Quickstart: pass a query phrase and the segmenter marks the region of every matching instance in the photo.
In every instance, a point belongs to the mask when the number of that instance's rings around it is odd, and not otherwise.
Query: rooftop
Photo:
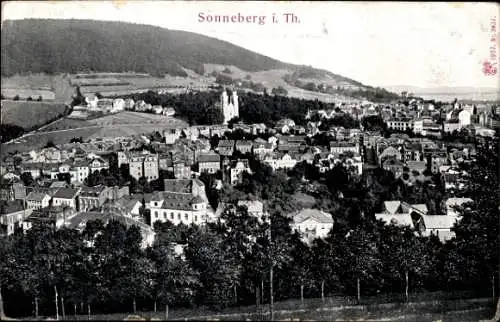
[[[291,214],[290,216],[292,217],[295,224],[299,224],[308,220],[310,220],[314,221],[318,223],[322,223],[333,224],[333,219],[331,215],[331,214],[322,211],[317,209],[306,208],[299,211]]]
[[[59,188],[53,196],[55,198],[67,199],[71,199],[75,198],[79,191],[75,189],[69,188]]]

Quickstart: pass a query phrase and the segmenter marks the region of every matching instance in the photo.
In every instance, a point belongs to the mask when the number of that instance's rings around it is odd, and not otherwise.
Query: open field
[[[55,100],[55,93],[49,89],[33,89],[15,88],[11,89],[7,88],[3,89],[3,87],[1,91],[4,97],[9,98],[13,98],[17,96],[21,99],[26,99],[30,97],[35,100],[41,96],[43,100]]]
[[[177,87],[184,88],[190,85],[196,86],[200,84],[204,84],[203,77],[193,72],[189,72],[190,77],[178,77],[167,75],[163,78],[155,77],[145,74],[123,73],[124,74],[116,73],[78,74],[71,79],[71,84],[75,86],[80,84],[82,93],[100,93],[105,96],[122,95],[164,88],[173,88]]]
[[[49,132],[54,131],[75,129],[94,126],[113,126],[136,125],[141,125],[148,127],[151,125],[162,125],[170,127],[173,126],[185,126],[186,124],[178,119],[168,116],[136,112],[127,111],[88,120],[80,120],[64,118],[59,120],[44,128],[40,132]]]
[[[19,101],[1,100],[1,115],[2,123],[9,124],[13,124],[28,129],[42,125],[61,114],[65,111],[65,105],[61,103],[56,103],[29,101]]]
[[[90,120],[77,120],[65,118],[56,121],[44,128],[39,132],[34,133],[23,136],[8,144],[2,144],[2,153],[8,153],[16,151],[22,152],[37,148],[43,147],[49,141],[60,144],[69,142],[73,138],[77,138],[81,137],[85,140],[90,139],[110,137],[131,136],[142,134],[147,134],[156,131],[163,131],[170,128],[179,128],[188,127],[187,123],[179,119],[167,116],[133,112],[123,112],[116,114],[110,115]]]
[[[22,99],[30,97],[34,99],[41,95],[43,100],[53,100],[61,102],[69,102],[74,92],[74,88],[69,83],[69,78],[65,75],[28,74],[30,75],[17,75],[1,78],[2,83],[2,87],[1,91],[3,96],[7,98],[12,98],[17,95]]]

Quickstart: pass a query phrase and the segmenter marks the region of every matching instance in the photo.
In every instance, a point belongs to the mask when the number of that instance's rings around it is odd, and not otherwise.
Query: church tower
[[[222,93],[221,96],[221,105],[224,118],[224,120],[223,124],[227,124],[229,120],[233,119],[235,117],[239,117],[239,113],[238,98],[236,90],[233,87],[231,97],[229,97],[225,88],[224,88]]]

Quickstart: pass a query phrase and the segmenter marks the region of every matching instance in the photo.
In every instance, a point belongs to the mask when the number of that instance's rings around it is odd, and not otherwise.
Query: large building
[[[164,186],[165,191],[146,195],[144,196],[146,203],[146,209],[149,209],[151,213],[151,225],[153,226],[156,221],[164,222],[169,221],[175,225],[182,224],[188,225],[193,224],[198,225],[205,224],[210,219],[207,212],[208,202],[206,197],[204,184],[198,179],[165,179]]]
[[[118,154],[118,168],[123,164],[129,164],[129,174],[137,180],[144,176],[148,182],[159,178],[159,159],[158,154],[153,154],[146,151],[140,152],[121,152],[121,150]]]

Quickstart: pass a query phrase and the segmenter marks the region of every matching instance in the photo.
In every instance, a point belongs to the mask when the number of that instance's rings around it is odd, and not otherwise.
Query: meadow
[[[26,99],[30,97],[36,100],[40,95],[44,101],[56,101],[69,103],[74,92],[74,88],[69,83],[69,79],[68,75],[49,75],[40,73],[38,74],[16,75],[8,77],[1,76],[2,86],[1,92],[4,97],[12,99],[17,95],[21,99]]]
[[[81,137],[85,140],[98,138],[128,136],[145,135],[157,131],[163,131],[170,128],[182,128],[188,126],[186,122],[176,118],[166,116],[135,112],[123,112],[89,120],[79,120],[62,118],[50,124],[39,131],[22,137],[9,144],[2,144],[3,153],[8,153],[16,151],[22,152],[43,147],[47,142],[51,141],[56,144],[68,143],[73,138],[77,138]]]
[[[64,113],[66,106],[61,103],[29,101],[19,101],[1,100],[1,115],[2,123],[7,124],[11,124],[19,126],[27,130],[36,128],[45,124],[51,120],[53,120]]]

